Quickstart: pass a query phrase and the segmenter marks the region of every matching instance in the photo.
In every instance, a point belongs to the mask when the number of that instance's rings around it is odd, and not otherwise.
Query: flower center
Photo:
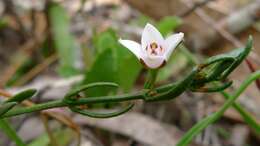
[[[154,56],[162,55],[164,51],[163,47],[162,46],[157,44],[156,42],[152,42],[152,43],[147,45],[146,47],[146,51],[147,51],[149,55]]]

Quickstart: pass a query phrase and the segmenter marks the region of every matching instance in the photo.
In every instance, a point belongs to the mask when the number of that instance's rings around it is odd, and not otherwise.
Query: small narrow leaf
[[[100,113],[87,110],[83,110],[79,108],[75,107],[70,107],[70,109],[74,112],[87,116],[95,118],[109,118],[113,117],[118,116],[127,112],[131,109],[133,108],[134,104],[129,104],[128,106],[124,107],[121,109],[117,111],[109,113]]]
[[[23,101],[32,97],[37,91],[36,89],[27,89],[29,90],[22,91],[16,94],[12,97],[7,100],[6,102],[18,102],[19,103]]]
[[[0,119],[2,115],[3,115],[11,109],[16,105],[17,105],[17,102],[10,102],[6,103],[1,103],[0,106]]]

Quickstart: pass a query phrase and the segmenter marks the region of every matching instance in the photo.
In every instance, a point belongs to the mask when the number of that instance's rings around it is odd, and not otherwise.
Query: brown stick
[[[19,86],[24,84],[28,81],[35,77],[36,76],[50,65],[55,62],[58,58],[56,54],[54,54],[52,55],[46,59],[40,64],[36,66],[36,67],[32,69],[27,73],[20,79],[13,85],[15,86]]]

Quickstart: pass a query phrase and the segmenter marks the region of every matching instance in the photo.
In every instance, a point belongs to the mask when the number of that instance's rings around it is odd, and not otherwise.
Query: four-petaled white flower
[[[143,64],[147,67],[153,69],[159,68],[163,66],[166,63],[170,56],[173,51],[183,39],[184,35],[182,32],[174,34],[168,37],[164,40],[164,39],[160,32],[152,25],[148,23],[145,27],[143,31],[141,40],[141,44],[138,43],[134,41],[128,40],[124,40],[120,39],[119,42],[124,46],[130,50],[141,62]]]

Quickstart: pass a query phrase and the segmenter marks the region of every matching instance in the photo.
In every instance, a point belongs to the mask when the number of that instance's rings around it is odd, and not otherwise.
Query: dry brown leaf
[[[74,119],[75,122],[82,125],[89,125],[91,126],[100,128],[116,133],[130,137],[143,144],[149,145],[152,146],[174,146],[180,139],[182,135],[182,132],[175,127],[175,126],[163,123],[152,118],[146,115],[139,113],[131,112],[120,116],[112,118],[106,119],[95,119],[87,117],[84,117],[80,115],[76,115]],[[190,146],[195,146],[195,144],[191,144]]]

